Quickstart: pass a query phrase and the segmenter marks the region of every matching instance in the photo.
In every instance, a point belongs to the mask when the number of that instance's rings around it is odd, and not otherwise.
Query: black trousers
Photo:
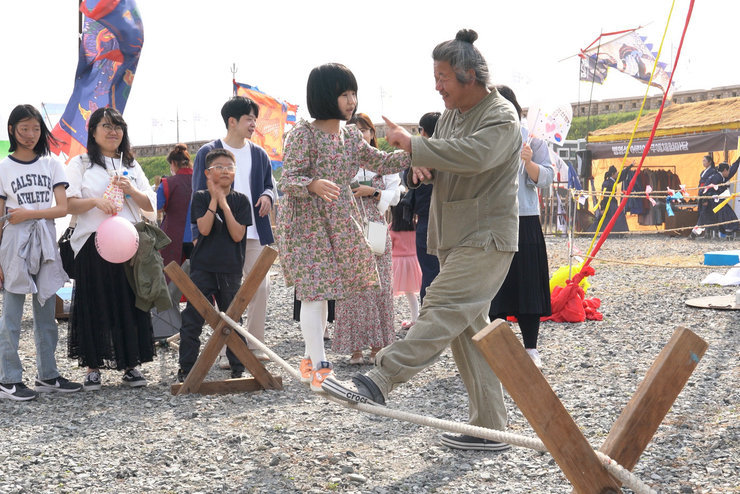
[[[191,270],[190,278],[207,299],[212,302],[214,299],[220,311],[226,311],[233,300],[240,286],[242,273],[215,273],[198,270]],[[179,363],[182,370],[187,373],[192,369],[198,357],[200,348],[200,337],[205,320],[189,301],[182,315],[182,325],[180,331]],[[230,363],[232,371],[244,371],[244,366],[228,348],[227,357]],[[239,335],[240,339],[245,340],[243,336]]]
[[[416,249],[417,257],[422,273],[422,278],[420,292],[420,299],[422,304],[427,289],[431,283],[439,273],[440,269],[439,261],[437,257],[426,252],[426,246],[421,247],[417,244]]]

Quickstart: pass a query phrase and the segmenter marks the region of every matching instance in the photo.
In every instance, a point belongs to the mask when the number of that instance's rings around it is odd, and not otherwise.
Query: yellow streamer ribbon
[[[724,206],[728,204],[730,200],[738,195],[738,193],[733,193],[721,202],[715,207],[714,206],[713,211],[715,214],[719,212]]]

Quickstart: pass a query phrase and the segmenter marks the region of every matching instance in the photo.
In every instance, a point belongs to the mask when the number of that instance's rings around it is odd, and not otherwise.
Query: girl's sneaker
[[[303,358],[300,363],[299,368],[301,376],[301,382],[306,383],[310,383],[312,380],[313,369],[311,360],[307,358]]]
[[[318,369],[313,372],[313,376],[310,387],[312,391],[316,391],[317,392],[322,391],[322,385],[325,379],[329,377],[334,377],[333,368],[331,363],[326,361],[322,361]]]
[[[87,375],[83,383],[83,389],[86,391],[96,391],[101,389],[102,385],[100,371],[90,371]]]
[[[132,368],[125,372],[122,378],[122,384],[129,387],[143,387],[147,385],[147,381],[138,369]]]
[[[542,361],[539,353],[537,349],[527,348],[526,351],[538,369],[542,369]]]

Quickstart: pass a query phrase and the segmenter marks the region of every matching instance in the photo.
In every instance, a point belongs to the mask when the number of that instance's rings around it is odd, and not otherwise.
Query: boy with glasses
[[[246,230],[245,258],[243,272],[245,278],[253,267],[263,247],[274,242],[269,214],[276,199],[271,162],[265,150],[249,140],[256,128],[256,122],[259,116],[259,106],[250,98],[235,96],[228,100],[221,109],[221,115],[227,130],[226,137],[205,144],[197,153],[193,167],[192,186],[193,193],[206,188],[206,178],[204,174],[205,158],[210,151],[221,148],[230,151],[235,157],[236,170],[233,179],[233,188],[246,196],[250,204],[251,225]],[[247,331],[259,340],[264,342],[265,323],[269,290],[269,277],[264,277],[247,309]],[[250,343],[250,348],[257,358],[265,362],[268,358],[262,351],[254,349]],[[193,239],[198,239],[198,226],[193,222]]]
[[[191,256],[190,278],[208,300],[215,300],[220,310],[224,310],[230,305],[240,286],[245,255],[246,229],[251,224],[250,203],[245,195],[232,189],[236,168],[234,155],[226,149],[214,149],[207,154],[205,161],[206,190],[195,191],[191,205],[191,221],[198,227],[199,235]],[[181,340],[179,350],[179,362],[178,381],[183,382],[197,359],[200,347],[200,337],[204,319],[189,301],[182,315]],[[241,378],[245,367],[229,350],[227,354],[231,368],[231,378]]]

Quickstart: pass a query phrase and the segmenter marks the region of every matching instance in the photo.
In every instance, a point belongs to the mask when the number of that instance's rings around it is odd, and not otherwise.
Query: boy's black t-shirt
[[[217,215],[209,235],[200,234],[191,254],[191,269],[217,273],[241,273],[245,258],[246,234],[239,243],[234,242],[229,233],[224,218],[224,214],[219,206],[216,210]],[[236,221],[240,224],[247,226],[251,225],[251,215],[250,206],[247,196],[232,189],[226,199]],[[198,219],[207,214],[214,214],[207,210],[211,199],[209,190],[201,190],[194,193],[191,205],[191,222],[196,223]]]

